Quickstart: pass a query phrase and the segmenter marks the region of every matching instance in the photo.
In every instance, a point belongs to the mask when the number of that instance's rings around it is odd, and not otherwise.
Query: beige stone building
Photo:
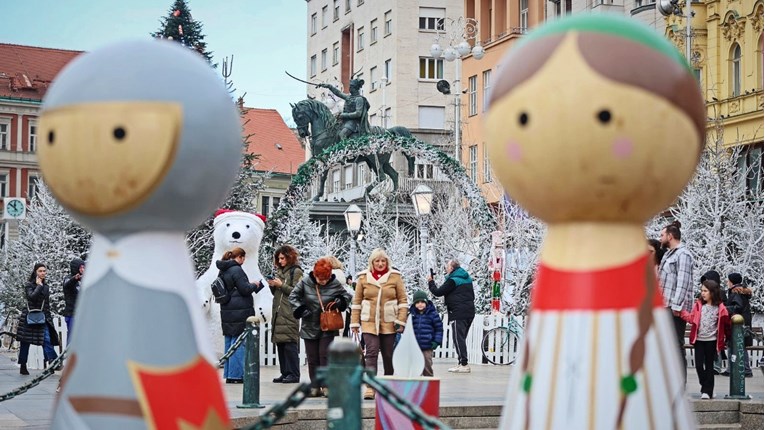
[[[658,33],[664,35],[665,19],[658,11],[656,7],[656,0],[551,0],[547,2],[546,15],[546,20],[552,20],[559,16],[568,14],[591,13],[613,13],[637,20],[651,27]],[[684,4],[684,0],[680,1]]]
[[[307,0],[307,14],[308,36],[306,66],[306,80],[333,84],[347,93],[350,79],[359,77],[365,81],[362,93],[370,102],[369,125],[385,127],[402,126],[409,128],[415,136],[426,142],[441,144],[448,150],[453,133],[454,115],[453,97],[442,94],[436,88],[436,83],[442,79],[452,83],[455,79],[455,64],[431,57],[430,48],[444,17],[456,18],[464,13],[464,0]],[[362,197],[364,187],[373,177],[365,166],[347,166],[330,171],[326,194],[330,200],[349,200]],[[308,95],[323,101],[336,112],[342,111],[342,100],[337,100],[328,90],[307,86]],[[393,164],[401,174],[402,193],[413,186],[415,182],[406,177],[405,159],[397,153]],[[438,170],[419,162],[415,172],[415,179],[438,180],[440,176]]]

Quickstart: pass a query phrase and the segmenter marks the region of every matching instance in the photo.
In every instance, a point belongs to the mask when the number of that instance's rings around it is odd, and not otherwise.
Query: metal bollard
[[[353,341],[343,338],[338,338],[331,343],[329,350],[328,365],[325,372],[327,384],[329,391],[328,396],[327,429],[361,429],[361,381],[363,370],[359,357],[361,353],[359,347]]]
[[[732,339],[731,344],[732,350],[729,357],[728,368],[730,372],[730,382],[729,395],[724,396],[727,399],[751,399],[751,396],[745,394],[745,384],[744,347],[744,318],[740,315],[735,315],[731,318],[732,326]]]
[[[245,345],[246,350],[244,376],[243,383],[243,397],[242,404],[237,406],[237,408],[264,408],[265,406],[260,403],[259,397],[260,391],[259,387],[260,381],[259,351],[260,325],[257,317],[253,316],[247,319],[247,326],[248,334],[245,339]]]

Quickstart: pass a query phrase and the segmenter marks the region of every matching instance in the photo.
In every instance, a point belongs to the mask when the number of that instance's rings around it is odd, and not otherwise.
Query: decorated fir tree
[[[48,266],[47,280],[51,289],[51,308],[54,313],[62,312],[64,305],[62,287],[64,280],[70,274],[69,264],[72,259],[84,257],[90,245],[91,234],[79,225],[54,198],[45,184],[41,181],[29,205],[26,218],[20,221],[18,238],[8,243],[5,256],[0,263],[0,303],[4,304],[6,310],[18,310],[27,306],[23,294],[23,288],[32,272],[34,264],[39,262]]]
[[[206,59],[208,63],[212,64],[212,53],[207,50],[207,45],[204,40],[205,36],[202,32],[202,24],[192,18],[191,12],[186,0],[175,0],[167,15],[160,20],[161,24],[159,29],[150,35],[156,38],[162,38],[172,40],[180,43],[196,51]]]

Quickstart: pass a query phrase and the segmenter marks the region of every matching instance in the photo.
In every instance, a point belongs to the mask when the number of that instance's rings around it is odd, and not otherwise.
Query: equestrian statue
[[[312,99],[306,99],[291,105],[293,119],[297,125],[298,133],[301,138],[309,138],[311,150],[314,156],[345,139],[371,134],[384,134],[389,133],[395,136],[411,137],[411,133],[406,127],[396,126],[387,129],[370,125],[368,119],[368,113],[370,105],[366,98],[360,94],[360,90],[364,83],[364,79],[351,79],[349,87],[350,93],[346,94],[331,84],[318,84],[308,83],[317,87],[327,89],[337,96],[345,100],[344,110],[337,117],[320,101]],[[365,162],[370,169],[377,177],[377,182],[383,181],[382,174],[386,175],[392,180],[394,192],[398,189],[398,173],[391,164],[391,153],[379,153],[352,158],[349,162]],[[324,171],[321,176],[318,194],[313,198],[316,202],[323,196],[324,188],[328,172]],[[404,154],[407,159],[409,176],[414,172],[414,157]],[[366,189],[367,194],[373,189],[376,183],[372,183]]]

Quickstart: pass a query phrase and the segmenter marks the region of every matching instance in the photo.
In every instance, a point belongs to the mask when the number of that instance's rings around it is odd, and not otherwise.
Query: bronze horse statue
[[[297,126],[298,133],[301,138],[309,137],[312,154],[316,155],[339,142],[340,125],[337,119],[329,109],[320,101],[312,99],[306,99],[294,104],[290,104],[292,108],[292,116]],[[370,169],[377,177],[377,182],[383,181],[381,175],[385,174],[392,180],[394,191],[398,189],[398,173],[390,163],[392,153],[383,153],[357,157],[347,162],[365,162]],[[371,127],[371,134],[381,134],[390,133],[396,136],[412,137],[407,127],[395,126],[388,129],[380,127]],[[324,188],[328,173],[326,170],[321,176],[318,194],[313,199],[318,201],[323,196]],[[407,159],[409,176],[414,172],[414,157],[404,154]],[[368,194],[376,183],[372,183],[365,189]]]

